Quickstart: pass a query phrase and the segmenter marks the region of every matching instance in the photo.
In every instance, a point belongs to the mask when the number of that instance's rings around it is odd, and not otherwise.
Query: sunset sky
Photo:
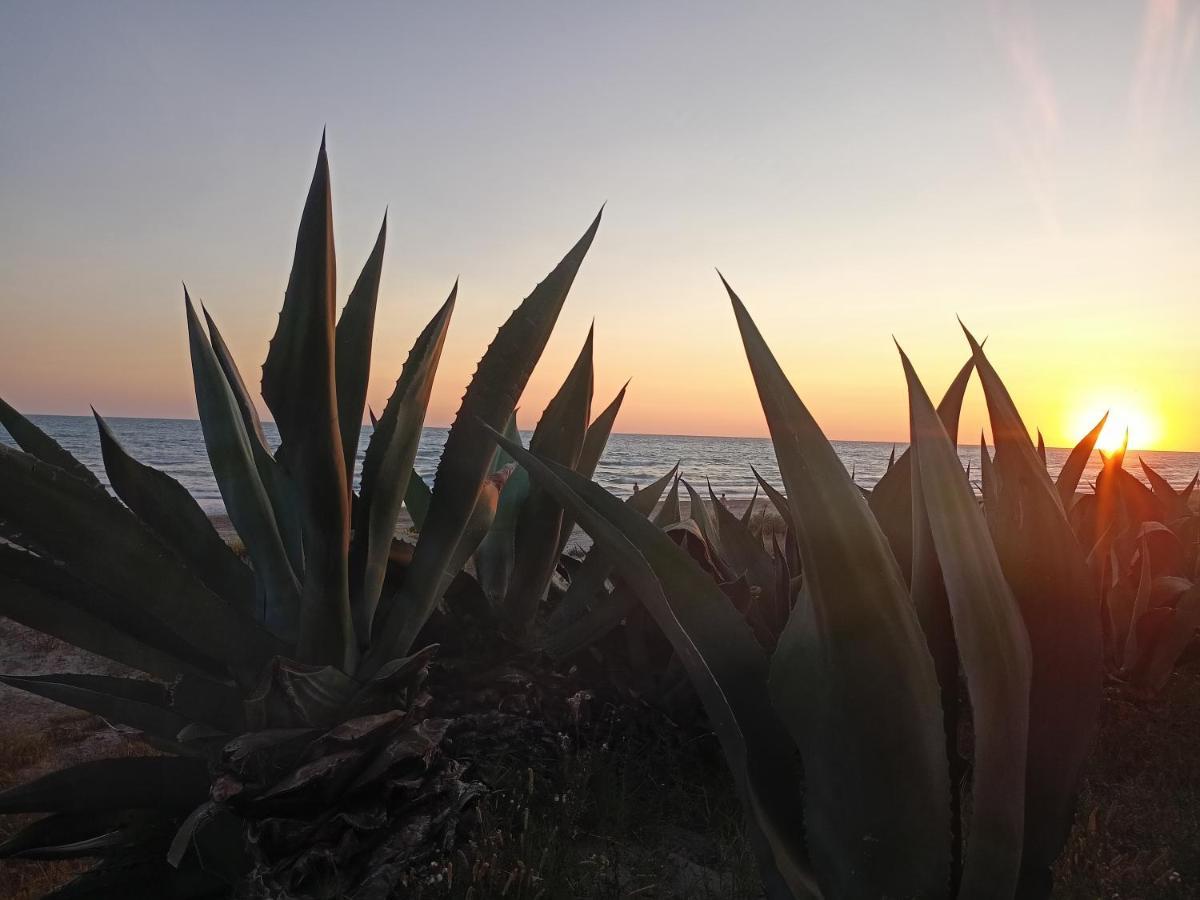
[[[1107,407],[1143,448],[1200,449],[1200,2],[629,3],[325,4],[4,3],[0,8],[0,394],[24,412],[194,417],[180,281],[209,306],[246,373],[256,380],[286,284],[295,231],[323,126],[331,155],[341,305],[368,252],[386,206],[391,212],[369,402],[380,409],[414,338],[459,276],[462,286],[427,423],[449,424],[476,362],[498,326],[607,203],[603,225],[521,406],[531,426],[596,320],[597,410],[632,377],[618,431],[759,436],[766,429],[715,266],[740,293],[804,399],[832,438],[904,441],[908,414],[894,334],[932,391],[939,392],[969,353],[955,315],[979,335],[1026,417],[1055,446],[1073,443]],[[983,424],[981,393],[972,387],[961,435],[969,443]]]

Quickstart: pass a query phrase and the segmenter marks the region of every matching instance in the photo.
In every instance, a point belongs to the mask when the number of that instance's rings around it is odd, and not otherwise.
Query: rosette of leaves
[[[353,486],[385,240],[383,227],[339,317],[335,305],[335,262],[328,163],[323,141],[301,219],[284,303],[262,373],[262,396],[278,427],[281,444],[269,447],[251,394],[212,318],[204,325],[185,293],[192,370],[205,445],[227,513],[246,551],[244,560],[221,539],[202,510],[176,480],[134,459],[97,414],[108,488],[78,460],[10,406],[0,403],[0,422],[21,449],[0,446],[0,614],[142,673],[131,677],[64,674],[4,678],[4,683],[93,713],[137,731],[160,755],[93,760],[0,793],[0,812],[42,815],[0,847],[0,856],[20,858],[97,857],[96,866],[59,891],[56,896],[217,897],[237,891],[275,896],[387,896],[387,879],[454,832],[454,819],[476,791],[438,751],[447,724],[432,717],[420,684],[435,647],[413,652],[413,644],[446,586],[445,571],[470,556],[491,519],[499,489],[488,473],[494,446],[486,430],[508,422],[600,222],[600,218],[504,324],[482,359],[449,436],[431,495],[421,495],[411,469],[458,286],[419,334],[367,445],[358,492]],[[425,523],[400,587],[395,586],[394,531],[404,498],[419,504]]]

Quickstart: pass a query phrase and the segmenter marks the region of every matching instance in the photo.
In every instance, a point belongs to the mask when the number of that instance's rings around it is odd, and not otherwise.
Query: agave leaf
[[[887,470],[869,494],[868,504],[888,539],[905,578],[906,584],[912,584],[914,544],[913,529],[910,450],[906,448],[897,459],[894,446]],[[953,443],[957,446],[959,422],[963,400],[974,366],[974,360],[969,358],[956,374],[938,406],[938,413]]]
[[[1136,681],[1153,691],[1159,691],[1164,687],[1182,654],[1193,642],[1200,625],[1200,583],[1192,587],[1180,596],[1168,620],[1163,626],[1157,639],[1144,649],[1136,667],[1131,674]]]
[[[637,597],[626,591],[616,590],[610,595],[606,595],[598,602],[589,608],[585,608],[580,614],[569,619],[560,627],[549,631],[539,648],[558,661],[591,645],[618,626],[637,608]]]
[[[215,593],[248,615],[253,612],[255,590],[254,575],[218,534],[209,519],[189,492],[174,478],[135,459],[126,451],[103,418],[93,410],[98,427],[102,456],[110,484],[119,498],[195,571],[198,577]]]
[[[750,826],[750,839],[771,897],[819,897],[800,836],[804,833],[793,747],[766,697],[767,657],[743,620],[714,582],[657,526],[579,474],[543,460],[500,438],[501,442],[546,490],[571,511],[606,554],[666,635],[690,675],[725,752]]]
[[[197,667],[184,660],[193,651],[176,638],[172,641],[185,656],[182,660],[134,635],[144,632],[130,609],[114,602],[97,589],[75,579],[63,569],[44,559],[14,547],[0,544],[0,614],[21,624],[98,655],[168,680],[188,671],[197,671]],[[100,614],[106,604],[120,614],[120,622],[109,621]],[[163,629],[151,630],[152,636],[163,637]],[[167,632],[167,638],[170,643],[174,636]]]
[[[1050,869],[1068,837],[1083,766],[1095,731],[1101,695],[1103,647],[1098,597],[1088,575],[1084,554],[1069,526],[1058,492],[1037,455],[1009,393],[975,339],[967,332],[984,390],[996,449],[994,458],[995,502],[989,514],[993,537],[1005,576],[1020,606],[1029,635],[1033,661],[1030,701],[1029,749],[1027,754],[1025,843],[1022,860],[1022,896],[1039,896],[1050,891]]]
[[[654,519],[654,523],[662,529],[681,521],[681,513],[679,501],[679,486],[680,478],[677,474],[672,483],[666,499]]]
[[[599,414],[587,429],[584,442],[574,469],[591,480],[605,450],[628,387],[628,380],[610,404]]]
[[[1043,436],[1039,428],[1037,430],[1037,453],[1043,465],[1046,465],[1047,460],[1046,449]]]
[[[13,858],[43,860],[69,859],[87,856],[99,856],[113,848],[150,840],[155,833],[169,834],[175,822],[158,811],[128,810],[105,810],[93,813],[52,815],[30,823],[0,846],[0,859]]]
[[[389,553],[420,439],[433,383],[456,300],[457,282],[448,298],[419,336],[410,353],[394,390],[370,439],[364,459],[360,495],[355,511],[356,525],[350,554],[354,620],[359,642],[365,647],[369,642],[371,625],[383,585]]]
[[[959,896],[1012,898],[1017,886],[1023,842],[1025,765],[1031,662],[1028,635],[1015,600],[1005,580],[987,525],[966,481],[956,449],[903,350],[901,357],[909,390],[914,518],[931,533],[953,625],[954,639],[965,672],[974,723],[974,757],[970,833]]]
[[[719,532],[711,513],[707,508],[699,494],[686,479],[681,478],[681,481],[688,493],[689,499],[689,518],[695,522],[701,534],[712,550],[718,557],[723,557]]]
[[[490,472],[494,474],[509,465],[515,465],[515,461],[499,445],[495,450],[490,468]],[[504,433],[507,438],[524,446],[520,432],[517,417],[519,410],[514,410],[508,421]]]
[[[726,285],[774,445],[796,528],[805,584],[772,659],[770,685],[773,702],[801,751],[806,775],[805,810],[809,847],[824,891],[835,896],[910,896],[942,894],[949,879],[950,797],[937,677],[899,567],[882,531],[833,449],[783,373],[736,294]],[[871,835],[870,853],[863,846],[863,835]]]
[[[1198,472],[1191,480],[1185,488],[1180,494],[1181,501],[1190,509],[1190,502],[1198,483],[1200,483],[1200,472]]]
[[[476,575],[482,592],[494,609],[500,610],[509,589],[516,553],[516,528],[520,513],[529,495],[531,486],[528,474],[512,462],[513,467],[500,493],[496,512],[488,532],[479,543],[475,556]]]
[[[740,518],[742,525],[748,527],[751,523],[754,510],[758,495],[759,485],[755,484],[752,496],[746,508],[742,513]]]
[[[408,510],[416,529],[420,531],[424,524],[432,497],[432,492],[425,480],[413,469],[408,482],[404,497],[404,505]]]
[[[482,485],[468,520],[439,589],[439,596],[475,553],[494,524],[498,511],[500,497],[513,470],[502,470],[489,476]]]
[[[107,720],[129,726],[182,749],[177,740],[179,734],[191,721],[171,709],[166,687],[151,681],[108,676],[57,674],[56,675],[20,676],[0,675],[0,683],[95,714]]]
[[[227,895],[231,882],[226,872],[216,874],[199,865],[188,865],[177,869],[168,864],[165,858],[148,857],[137,847],[108,854],[100,864],[82,873],[66,884],[45,895],[44,900],[94,900],[98,898],[120,897],[124,900],[209,900]],[[204,859],[210,865],[225,862],[222,857],[209,853]],[[223,844],[221,849],[228,853],[230,848]]]
[[[187,811],[208,795],[210,780],[206,765],[202,760],[187,757],[155,756],[151,757],[117,757],[85,762],[53,772],[35,780],[0,792],[0,813],[83,813],[140,808]]]
[[[1071,451],[1058,476],[1056,486],[1064,509],[1070,510],[1075,500],[1075,495],[1080,479],[1097,441],[1106,423],[1108,416],[1107,411],[1096,426],[1083,437]]]
[[[257,409],[238,367],[213,318],[205,307],[203,310],[213,351],[241,413],[256,469],[271,506],[279,533],[294,575],[298,578],[303,572],[303,554],[301,524],[292,486],[270,450]]]
[[[1130,670],[1135,666],[1141,649],[1138,645],[1138,625],[1150,608],[1151,590],[1153,582],[1148,544],[1144,536],[1140,543],[1140,559],[1138,583],[1130,612],[1126,636],[1120,657],[1122,670]]]
[[[0,423],[20,448],[31,455],[63,470],[96,488],[104,489],[96,476],[82,463],[56,441],[6,402],[0,397]]]
[[[567,591],[558,606],[551,614],[547,624],[550,636],[544,648],[553,655],[562,657],[567,652],[560,649],[571,640],[558,637],[558,632],[586,613],[594,600],[603,589],[612,569],[612,562],[599,546],[593,545],[581,565],[573,574]],[[678,463],[663,476],[643,489],[632,494],[624,501],[630,508],[647,517],[652,513],[668,484],[672,483],[678,470]]]
[[[298,598],[298,587],[284,548],[273,509],[256,467],[251,446],[237,402],[185,289],[185,303],[197,406],[209,459],[227,512],[234,527],[244,542],[262,592],[265,605],[263,618],[268,627],[285,639],[294,638]]]
[[[294,260],[278,325],[263,367],[262,394],[275,419],[282,442],[277,456],[293,483],[302,521],[305,572],[301,592],[297,653],[305,661],[351,669],[357,655],[351,615],[348,580],[349,514],[349,489],[338,418],[335,366],[335,262],[328,162],[323,137],[315,171],[298,229]]]
[[[761,486],[789,530],[794,529],[791,509],[787,498],[766,480],[752,465],[752,471],[757,481]]]
[[[504,602],[504,612],[508,627],[516,636],[524,635],[532,624],[541,603],[544,599],[560,555],[560,538],[564,522],[562,507],[544,492],[534,487],[522,505],[516,523],[512,572]],[[588,427],[593,389],[593,346],[594,328],[590,328],[579,356],[556,394],[550,401],[530,440],[530,451],[573,468],[578,464]]]
[[[774,564],[762,541],[755,537],[738,518],[719,499],[709,483],[707,487],[718,533],[720,537],[720,553],[735,575],[744,575],[750,584],[759,588],[765,593],[770,591],[775,582],[775,571]]]
[[[1154,497],[1158,500],[1167,516],[1171,518],[1177,518],[1189,515],[1190,511],[1186,502],[1182,500],[1181,496],[1164,477],[1139,457],[1139,463],[1145,475],[1151,486]]]
[[[587,429],[582,450],[574,469],[591,480],[604,453],[628,386],[628,380],[610,404],[595,419]],[[559,536],[556,558],[561,556],[575,528],[574,519],[568,514],[564,514]]]
[[[18,451],[0,445],[0,520],[34,536],[37,545],[65,564],[70,573],[100,589],[117,607],[111,621],[118,622],[127,607],[190,652],[189,660],[200,661],[206,671],[221,677],[230,672],[240,679],[253,678],[266,660],[282,651],[282,645],[262,627],[213,595],[126,507],[76,478],[62,478],[63,471]]]
[[[354,470],[368,385],[374,325],[387,229],[386,211],[376,241],[337,322],[335,340],[337,414],[345,463],[347,485],[352,487]]]
[[[440,597],[446,569],[457,549],[492,461],[494,448],[487,427],[498,429],[506,425],[552,330],[568,292],[599,225],[599,214],[579,241],[553,271],[540,283],[504,324],[478,366],[446,441],[436,475],[434,496],[422,525],[412,563],[398,597],[381,604],[377,617],[378,636],[360,674],[368,677],[390,659],[406,655]]]

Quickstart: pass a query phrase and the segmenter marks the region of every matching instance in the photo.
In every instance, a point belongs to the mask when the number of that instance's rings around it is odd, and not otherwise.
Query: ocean
[[[596,473],[596,481],[615,494],[626,497],[636,485],[649,484],[679,462],[684,477],[702,492],[707,478],[716,493],[731,501],[748,499],[756,487],[751,465],[773,484],[782,486],[771,442],[765,438],[711,437],[629,434],[613,434]],[[206,456],[200,424],[196,420],[117,418],[107,420],[124,446],[136,458],[175,477],[211,515],[223,512],[223,505]],[[90,416],[29,416],[38,425],[105,480],[95,422]],[[834,449],[862,487],[872,488],[886,469],[892,443],[833,441]],[[1143,451],[1131,453],[1127,465],[1136,474],[1141,474],[1135,458],[1139,456],[1177,487],[1184,487],[1200,467],[1200,452]],[[431,483],[448,429],[429,427],[423,432],[415,467]],[[972,480],[978,481],[979,447],[959,446],[960,459],[971,466]],[[1048,449],[1048,468],[1056,474],[1070,450]],[[1094,478],[1099,466],[1099,455],[1094,453],[1084,477],[1085,483]],[[371,429],[363,428],[358,449],[360,467]],[[269,442],[278,441],[273,423],[263,423]],[[0,440],[11,444],[9,437],[0,427]],[[897,444],[897,455],[905,445]]]

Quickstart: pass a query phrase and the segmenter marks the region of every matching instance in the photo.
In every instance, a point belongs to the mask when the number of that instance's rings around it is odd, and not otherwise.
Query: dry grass
[[[12,900],[31,900],[42,896],[85,868],[87,864],[76,862],[14,862],[0,862],[0,896]],[[0,790],[26,780],[27,773],[45,768],[55,754],[52,740],[46,732],[4,735],[0,740]],[[7,840],[35,816],[12,816],[0,818],[0,841]]]
[[[1200,895],[1200,659],[1195,653],[1171,678],[1164,693],[1151,701],[1133,698],[1117,687],[1108,688],[1096,749],[1089,764],[1077,822],[1067,849],[1059,865],[1057,898],[1192,898]]]

